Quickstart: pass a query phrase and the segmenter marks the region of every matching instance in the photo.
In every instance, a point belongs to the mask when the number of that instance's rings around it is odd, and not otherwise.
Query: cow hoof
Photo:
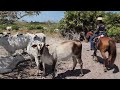
[[[52,79],[55,79],[55,77],[52,77]]]
[[[52,73],[52,79],[55,79],[55,73]]]
[[[82,77],[85,75],[83,74],[78,75],[81,77]]]
[[[41,74],[38,72],[34,74],[36,75],[34,76],[39,76]]]
[[[39,73],[38,73],[34,76],[39,76]]]
[[[41,79],[45,79],[45,77],[41,77]]]
[[[46,77],[46,74],[42,74],[41,77]]]
[[[107,69],[104,69],[104,72],[107,72]]]

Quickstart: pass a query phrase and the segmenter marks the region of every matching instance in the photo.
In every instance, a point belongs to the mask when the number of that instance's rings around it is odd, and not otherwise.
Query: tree
[[[38,15],[42,12],[38,11],[0,11],[0,22],[1,24],[8,23],[9,23],[9,21],[12,23],[14,21],[22,18],[26,16]]]
[[[105,12],[103,11],[67,11],[64,13],[65,15],[64,19],[61,20],[59,24],[61,25],[59,25],[60,27],[59,26],[60,29],[65,28],[69,33],[69,30],[77,31],[78,32],[83,31],[87,32],[88,31],[92,28],[94,30],[95,30],[96,24],[96,20],[97,16],[101,15],[104,16],[105,16]]]
[[[98,16],[102,16],[106,27],[108,36],[112,36],[113,38],[113,35],[116,39],[117,41],[120,37],[120,13],[117,12],[117,13],[109,11],[108,12],[106,11],[67,11],[63,14],[65,14],[65,17],[61,20],[60,21],[58,27],[61,31],[60,31],[63,36],[64,36],[70,33],[72,31],[70,30],[78,32],[83,31],[85,32],[85,35],[87,31],[91,30],[91,29],[95,31],[96,30],[96,26],[97,24],[96,20]]]
[[[104,22],[106,22],[107,26],[108,29],[113,27],[114,26],[120,26],[120,14],[119,13],[107,12],[105,16]]]

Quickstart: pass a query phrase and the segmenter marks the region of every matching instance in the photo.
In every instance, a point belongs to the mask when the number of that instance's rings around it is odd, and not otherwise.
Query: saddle
[[[94,41],[94,47],[95,49],[99,49],[100,38],[104,37],[104,35],[100,35],[100,36],[94,38],[93,43]]]

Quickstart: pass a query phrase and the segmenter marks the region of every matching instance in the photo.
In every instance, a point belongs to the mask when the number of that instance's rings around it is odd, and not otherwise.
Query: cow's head
[[[7,37],[7,38],[11,36],[11,33],[3,33],[2,37],[3,35],[3,37]]]
[[[35,54],[35,56],[36,54],[39,59],[42,54],[45,43],[37,40],[36,40],[32,42],[31,46],[33,49]]]
[[[21,33],[19,34],[16,35],[18,36],[23,36],[23,34]]]

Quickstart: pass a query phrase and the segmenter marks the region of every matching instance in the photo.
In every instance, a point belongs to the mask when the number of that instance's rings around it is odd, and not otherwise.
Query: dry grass
[[[49,32],[48,30],[48,32],[46,31],[42,32],[41,30],[29,30],[25,29],[27,30],[23,29],[25,30],[18,30],[6,31],[4,30],[0,32],[7,32],[12,34],[21,33],[25,34],[26,33],[34,33],[32,34],[38,33],[42,33],[46,34],[46,35],[54,38],[55,37],[62,37],[60,33],[53,32]]]

